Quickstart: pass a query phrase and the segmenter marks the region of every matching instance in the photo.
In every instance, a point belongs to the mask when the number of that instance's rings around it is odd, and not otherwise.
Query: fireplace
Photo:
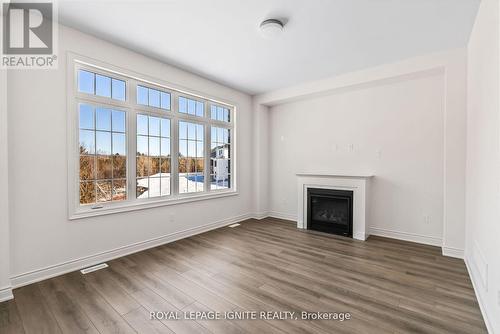
[[[317,188],[307,188],[307,228],[313,230],[335,234],[348,237],[353,237],[353,191],[340,190]]]

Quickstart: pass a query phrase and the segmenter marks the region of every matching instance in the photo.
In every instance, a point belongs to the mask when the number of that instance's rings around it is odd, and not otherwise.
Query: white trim
[[[14,297],[12,291],[12,287],[6,287],[1,289],[0,290],[0,302],[8,301],[9,300],[14,299]]]
[[[427,236],[419,234],[404,232],[391,230],[373,227],[369,227],[370,235],[374,235],[384,237],[396,239],[418,243],[424,244],[441,247],[442,245],[442,238],[435,237],[431,236]]]
[[[284,213],[282,212],[271,211],[267,213],[267,215],[268,217],[281,219],[285,220],[289,220],[295,222],[297,222],[297,215],[295,214]]]
[[[0,285],[7,285],[11,284],[9,280],[11,263],[10,258],[10,229],[9,190],[9,173],[8,154],[9,150],[8,139],[8,101],[7,90],[8,84],[7,69],[0,69],[0,183],[2,186],[0,189]],[[11,294],[0,289],[0,300],[4,298],[10,299]]]
[[[143,241],[96,254],[80,258],[17,275],[11,278],[13,288],[18,288],[30,284],[78,270],[104,262],[165,244],[215,229],[246,220],[252,217],[251,213],[239,216],[200,226]]]
[[[443,245],[442,248],[442,255],[444,256],[456,258],[460,259],[464,259],[464,251],[465,250],[452,247],[448,247]]]
[[[252,219],[261,220],[266,218],[269,217],[269,213],[267,212],[261,212],[259,213],[253,213],[252,215]]]
[[[476,280],[476,275],[474,274],[473,265],[471,265],[468,256],[465,256],[464,260],[469,276],[471,280],[475,295],[479,305],[481,313],[489,334],[495,334],[494,328],[490,319],[494,319],[493,316],[489,318],[486,305],[481,297],[481,295],[478,288],[479,286]]]
[[[141,210],[158,207],[173,205],[220,198],[239,195],[239,193],[234,191],[228,191],[224,192],[216,192],[193,195],[187,195],[183,197],[162,199],[132,203],[127,203],[123,205],[117,205],[114,207],[109,207],[100,209],[93,211],[88,211],[76,212],[69,217],[70,220],[73,220],[92,217],[127,212]]]

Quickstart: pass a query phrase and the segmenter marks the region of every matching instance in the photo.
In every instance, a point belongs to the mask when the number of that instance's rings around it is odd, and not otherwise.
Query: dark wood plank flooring
[[[223,228],[108,262],[109,268],[85,275],[75,272],[14,290],[15,300],[0,303],[0,333],[240,333],[487,333],[463,260],[441,257],[440,248],[372,236],[365,242],[297,229],[294,223],[269,218],[262,221],[248,220],[236,228]],[[246,311],[349,312],[353,318],[342,322],[329,320],[150,320],[150,311]]]

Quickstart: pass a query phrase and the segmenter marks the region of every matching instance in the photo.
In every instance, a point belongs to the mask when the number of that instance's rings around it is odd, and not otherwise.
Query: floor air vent
[[[97,265],[83,269],[80,271],[82,274],[86,274],[102,269],[106,268],[109,266],[105,263],[102,263]]]

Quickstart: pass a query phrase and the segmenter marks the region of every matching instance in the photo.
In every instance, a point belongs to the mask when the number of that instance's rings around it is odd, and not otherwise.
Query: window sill
[[[238,195],[238,192],[231,190],[229,191],[223,191],[215,193],[210,193],[198,195],[191,195],[173,198],[156,200],[152,201],[132,203],[128,202],[121,203],[113,206],[104,207],[100,209],[93,209],[87,208],[78,210],[69,216],[69,220],[75,220],[92,217],[107,215],[113,214],[147,209],[151,208],[167,206],[212,199],[234,196]]]

